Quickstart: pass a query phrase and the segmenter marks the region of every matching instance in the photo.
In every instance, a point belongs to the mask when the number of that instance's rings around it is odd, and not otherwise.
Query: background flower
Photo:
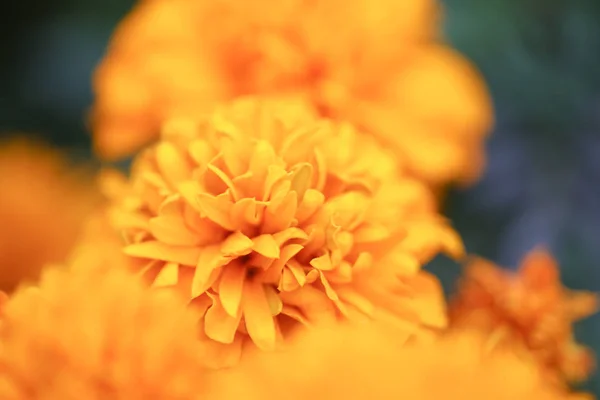
[[[204,1],[141,1],[118,28],[106,56],[95,77],[97,100],[93,114],[93,129],[98,150],[102,156],[120,157],[157,138],[161,121],[215,101],[232,99],[244,95],[294,94],[306,98],[322,116],[349,121],[371,133],[402,154],[411,172],[428,183],[439,186],[452,181],[471,182],[479,176],[483,165],[483,142],[491,123],[490,103],[481,79],[473,67],[457,53],[438,43],[438,4],[429,0],[371,2],[366,0],[347,2],[332,0],[317,2],[298,0],[252,2],[252,6],[232,0]]]
[[[452,399],[551,399],[583,399],[587,397],[553,389],[545,384],[534,364],[507,352],[486,350],[486,339],[476,332],[465,331],[422,345],[406,345],[406,336],[382,326],[327,326],[296,337],[285,351],[274,354],[252,354],[239,368],[217,375],[212,383],[220,389],[214,399],[233,399],[243,397],[249,399],[273,399],[283,395],[290,399],[367,399],[376,398],[383,399],[408,398],[417,400]],[[443,353],[443,363],[439,358]]]
[[[0,290],[11,291],[23,280],[36,280],[44,263],[62,261],[78,238],[84,217],[90,213],[97,199],[94,189],[86,180],[91,175],[86,171],[79,170],[68,162],[59,151],[36,141],[23,138],[6,139],[0,142],[0,185],[3,189],[0,193]]]
[[[594,366],[594,356],[590,350],[575,342],[572,325],[577,321],[597,312],[598,300],[594,293],[571,291],[563,287],[559,275],[558,267],[551,255],[541,249],[530,253],[523,261],[517,273],[506,272],[486,261],[478,260],[469,265],[455,298],[450,303],[450,313],[452,325],[459,328],[465,326],[487,332],[499,346],[511,346],[518,350],[532,353],[540,365],[560,384],[583,381],[589,377]]]
[[[196,317],[189,315],[182,299],[172,292],[149,290],[123,268],[115,268],[99,273],[96,266],[79,264],[93,259],[80,255],[69,268],[49,269],[44,272],[38,287],[29,287],[18,290],[4,307],[0,333],[0,397],[7,400],[38,399],[92,399],[96,398],[185,400],[202,398],[203,385],[202,372],[204,353],[197,335]]]

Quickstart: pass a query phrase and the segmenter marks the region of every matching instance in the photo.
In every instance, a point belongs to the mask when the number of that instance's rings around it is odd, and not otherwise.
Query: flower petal
[[[178,183],[190,178],[192,169],[188,161],[181,153],[174,144],[167,141],[162,141],[156,145],[155,150],[157,164],[161,173],[172,188],[177,188]]]
[[[233,317],[227,314],[219,301],[217,299],[207,311],[204,318],[204,331],[209,338],[221,343],[233,343],[235,335],[241,320],[242,314],[240,311],[237,316]]]
[[[270,305],[261,282],[255,281],[246,282],[244,287],[243,306],[242,304],[246,328],[254,343],[262,350],[274,350],[276,339],[276,335],[275,322],[272,315]]]
[[[129,245],[124,248],[124,253],[130,256],[135,257],[160,260],[185,265],[192,266],[197,264],[201,253],[201,249],[194,247],[180,247],[172,246],[156,241],[148,241],[146,242],[138,243]]]
[[[220,248],[222,255],[229,257],[237,257],[242,256],[248,254],[252,251],[254,244],[253,240],[249,238],[242,233],[238,231],[233,233],[227,237],[221,245],[221,248]]]
[[[178,246],[192,246],[196,245],[201,241],[197,234],[188,229],[182,215],[175,215],[167,215],[151,218],[149,222],[149,230],[154,237],[160,241],[166,244]]]
[[[175,263],[166,263],[162,268],[158,274],[155,278],[152,284],[153,287],[164,287],[173,286],[178,283],[179,273],[179,265]]]
[[[239,312],[243,293],[245,277],[246,277],[246,269],[237,263],[230,263],[230,265],[226,266],[222,272],[219,284],[219,298],[226,313],[233,317],[237,316]]]
[[[208,218],[219,225],[228,230],[234,231],[234,225],[231,219],[230,214],[233,204],[227,197],[222,195],[218,196],[212,196],[206,193],[199,193],[197,196],[198,205],[202,213]]]
[[[272,259],[277,259],[280,255],[280,248],[278,244],[275,240],[272,235],[268,234],[263,234],[252,239],[253,243],[252,250],[253,250],[263,256]]]
[[[214,282],[219,275],[215,272],[218,268],[228,264],[229,258],[222,255],[219,246],[209,246],[201,249],[192,282],[191,293],[192,297],[197,297],[206,291]]]

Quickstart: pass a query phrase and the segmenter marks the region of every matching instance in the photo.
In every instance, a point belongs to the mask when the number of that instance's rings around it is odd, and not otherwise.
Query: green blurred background
[[[468,250],[513,268],[522,256],[534,246],[542,244],[550,248],[560,261],[565,282],[569,287],[600,291],[600,273],[597,265],[600,258],[600,0],[445,0],[447,39],[479,67],[488,82],[495,103],[497,126],[488,144],[489,164],[483,180],[472,189],[451,193],[445,208],[465,240]],[[23,0],[2,5],[0,14],[0,132],[22,131],[36,133],[54,144],[73,150],[75,154],[89,157],[89,138],[85,124],[85,114],[91,102],[90,75],[102,55],[113,28],[132,5],[132,0]],[[600,317],[594,317],[578,325],[578,337],[600,352]],[[433,268],[443,279],[448,290],[452,287],[460,268],[440,260]],[[597,376],[586,386],[600,396],[600,381]]]

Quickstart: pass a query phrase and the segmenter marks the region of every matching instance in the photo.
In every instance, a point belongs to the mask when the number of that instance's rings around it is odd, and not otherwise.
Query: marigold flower
[[[483,163],[482,143],[491,124],[491,105],[481,78],[471,65],[459,55],[438,42],[438,8],[435,0],[373,1],[368,0],[340,1],[285,0],[276,2],[261,0],[248,3],[235,0],[189,1],[141,1],[116,30],[107,55],[95,75],[94,86],[97,97],[92,116],[96,147],[101,155],[109,157],[123,156],[156,139],[162,122],[167,118],[184,114],[197,107],[248,95],[290,94],[306,98],[322,116],[348,121],[374,135],[403,155],[414,175],[434,185],[442,185],[451,181],[470,182],[479,175]]]
[[[0,185],[3,189],[0,193],[0,290],[11,291],[23,280],[36,280],[44,263],[61,261],[67,254],[77,239],[84,218],[92,209],[96,201],[96,195],[91,185],[85,184],[87,176],[71,172],[67,163],[59,152],[39,143],[24,139],[10,139],[0,143]]]
[[[597,312],[597,296],[593,293],[572,291],[563,287],[560,281],[558,266],[550,254],[544,250],[536,249],[526,256],[517,273],[505,271],[484,260],[476,260],[468,266],[456,297],[451,303],[450,310],[452,325],[459,327],[468,326],[478,328],[490,334],[498,346],[509,346],[519,351],[532,352],[540,364],[546,368],[551,378],[560,384],[587,379],[593,368],[594,362],[591,351],[576,343],[573,334],[573,324],[578,320]]]
[[[462,245],[457,235],[435,212],[435,200],[429,191],[415,180],[399,177],[394,159],[368,136],[362,135],[349,126],[309,118],[296,103],[273,103],[247,98],[225,106],[206,119],[172,121],[163,128],[162,140],[137,158],[132,169],[131,191],[111,212],[114,224],[123,230],[127,243],[124,252],[139,261],[138,269],[155,287],[178,285],[188,288],[185,293],[205,313],[202,323],[206,336],[218,343],[231,344],[226,363],[234,362],[248,336],[260,349],[272,349],[291,325],[310,325],[339,318],[358,319],[395,316],[397,320],[440,327],[445,324],[439,285],[430,275],[418,274],[420,266],[441,250],[460,256]]]
[[[202,398],[202,377],[204,352],[198,339],[196,317],[188,313],[181,298],[171,291],[150,290],[123,268],[114,268],[98,274],[96,267],[84,268],[45,269],[38,287],[24,287],[17,291],[6,304],[0,330],[0,398],[5,400],[42,399],[48,400],[83,399],[147,399],[182,400]],[[91,261],[88,256],[75,261]]]
[[[466,331],[425,344],[407,344],[405,335],[378,325],[322,327],[295,337],[283,351],[276,353],[252,353],[236,368],[218,375],[211,381],[216,393],[215,399],[225,400],[242,398],[250,400],[258,399],[265,400],[280,398],[293,399],[398,399],[431,400],[446,399],[450,400],[479,399],[503,400],[522,399],[572,400],[585,398],[546,385],[535,364],[500,350],[489,351],[484,335]]]

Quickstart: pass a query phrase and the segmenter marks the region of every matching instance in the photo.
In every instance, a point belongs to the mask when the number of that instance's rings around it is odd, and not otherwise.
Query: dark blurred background
[[[447,39],[474,62],[486,77],[495,103],[497,124],[488,144],[489,164],[483,180],[472,189],[451,193],[445,208],[465,240],[468,250],[512,268],[526,252],[541,243],[552,250],[562,265],[562,274],[567,285],[574,288],[600,291],[600,88],[600,0],[445,0]],[[85,124],[85,114],[91,102],[90,74],[101,57],[112,30],[134,2],[129,0],[22,0],[0,6],[0,132],[21,131],[36,133],[55,144],[75,151],[77,155],[89,156],[89,138]],[[579,324],[578,337],[600,352],[600,316]],[[459,271],[458,267],[442,263],[434,267],[450,288]],[[586,386],[600,396],[600,381],[596,378]]]

